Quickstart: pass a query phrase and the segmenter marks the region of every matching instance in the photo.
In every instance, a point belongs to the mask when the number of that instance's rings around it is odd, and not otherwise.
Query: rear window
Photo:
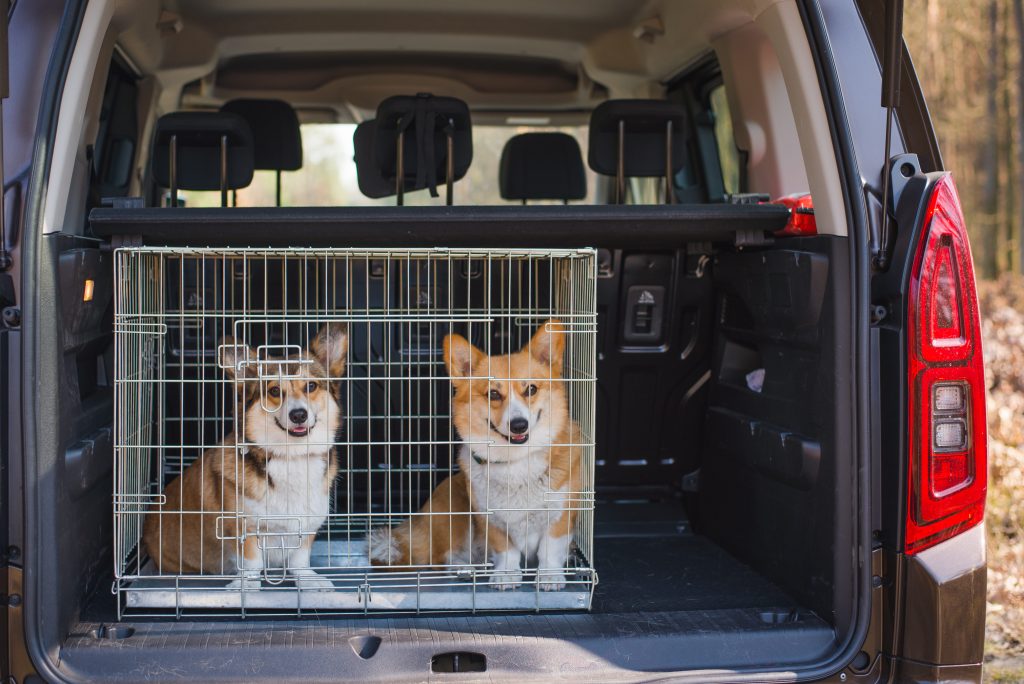
[[[301,128],[303,144],[303,167],[295,172],[282,172],[282,203],[286,206],[358,206],[395,205],[395,197],[372,199],[363,195],[358,188],[353,142],[355,124],[303,124]],[[541,128],[505,126],[473,126],[473,161],[465,177],[454,185],[454,197],[456,205],[497,205],[510,203],[501,198],[499,190],[499,167],[502,151],[509,138],[525,132],[560,131],[575,136],[585,160],[587,147],[587,126]],[[237,206],[273,206],[275,202],[275,173],[271,171],[256,171],[251,185],[237,192]],[[220,207],[220,192],[179,191],[179,195],[189,207]],[[405,193],[405,205],[444,204],[444,179],[440,179],[439,198],[431,198],[428,190]],[[596,175],[587,168],[587,203],[593,202]]]
[[[725,192],[729,194],[735,194],[740,192],[740,176],[741,162],[735,141],[730,110],[724,85],[718,85],[709,92],[709,103],[714,119],[714,129],[722,175],[722,180]]]

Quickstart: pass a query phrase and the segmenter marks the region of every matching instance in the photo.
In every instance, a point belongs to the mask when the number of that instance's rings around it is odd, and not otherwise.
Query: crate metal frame
[[[593,568],[594,442],[596,335],[596,251],[588,249],[314,249],[123,247],[115,253],[115,360],[114,587],[120,614],[161,615],[412,613],[589,609],[597,575]],[[273,373],[274,357],[306,347],[319,327],[328,322],[346,322],[349,329],[348,367],[341,384],[343,429],[332,444],[342,472],[332,485],[331,509],[313,544],[311,567],[334,584],[333,592],[301,589],[279,568],[264,569],[259,591],[228,587],[242,571],[213,574],[160,574],[140,548],[144,517],[165,504],[164,485],[240,424],[232,409],[235,389],[215,357],[222,338],[228,334],[265,354],[256,360],[260,376]],[[461,444],[444,397],[452,385],[438,350],[444,334],[458,332],[492,355],[517,351],[546,320],[555,318],[565,336],[564,375],[546,381],[563,383],[578,436],[565,446],[579,453],[581,491],[544,493],[559,497],[577,514],[564,590],[542,591],[528,560],[515,590],[500,591],[488,585],[493,573],[489,560],[468,566],[414,567],[384,571],[368,563],[365,535],[372,526],[397,524],[418,513],[422,500],[446,477],[456,472],[455,453]],[[235,544],[254,534],[261,549],[284,548],[286,535],[269,531],[269,520],[243,521]],[[489,368],[488,378],[501,381],[502,371]]]

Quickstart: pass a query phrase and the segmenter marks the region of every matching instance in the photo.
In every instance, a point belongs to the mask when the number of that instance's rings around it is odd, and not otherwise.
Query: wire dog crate
[[[115,264],[115,372],[114,587],[120,611],[136,615],[269,614],[588,609],[597,577],[592,565],[597,258],[594,250],[128,248],[117,249]]]

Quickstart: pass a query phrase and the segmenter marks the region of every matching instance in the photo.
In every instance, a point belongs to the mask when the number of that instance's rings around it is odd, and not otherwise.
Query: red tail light
[[[987,444],[984,377],[980,323],[971,253],[960,203],[950,174],[935,182],[911,276],[908,315],[909,458],[909,483],[905,546],[907,553],[916,553],[978,524],[983,520],[987,481]]]

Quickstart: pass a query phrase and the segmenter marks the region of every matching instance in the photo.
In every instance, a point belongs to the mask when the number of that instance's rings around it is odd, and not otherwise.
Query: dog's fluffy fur
[[[346,325],[331,323],[321,328],[306,352],[266,364],[261,378],[254,351],[227,338],[220,344],[219,361],[236,388],[235,424],[243,437],[230,433],[218,446],[211,448],[166,487],[164,503],[151,509],[144,522],[143,543],[161,573],[244,574],[244,587],[258,588],[258,575],[265,569],[286,569],[303,589],[332,589],[331,583],[310,569],[310,553],[314,536],[328,514],[330,488],[339,468],[332,448],[341,422],[340,377],[344,374],[348,345]],[[245,530],[239,529],[239,521],[244,519]],[[243,580],[235,580],[234,586],[243,586]],[[244,545],[237,542],[245,532]]]
[[[562,377],[565,334],[559,321],[551,320],[542,325],[524,349],[510,355],[490,357],[455,333],[444,338],[445,359],[454,389],[452,413],[455,426],[464,443],[458,453],[459,471],[441,482],[419,513],[397,527],[377,527],[368,538],[371,562],[396,570],[411,566],[452,567],[493,562],[492,586],[499,589],[513,588],[523,580],[522,562],[537,568],[541,589],[563,589],[576,518],[575,500],[582,484],[579,450],[572,447],[580,432],[569,416],[567,392]],[[529,422],[526,432],[522,432],[524,419]]]

